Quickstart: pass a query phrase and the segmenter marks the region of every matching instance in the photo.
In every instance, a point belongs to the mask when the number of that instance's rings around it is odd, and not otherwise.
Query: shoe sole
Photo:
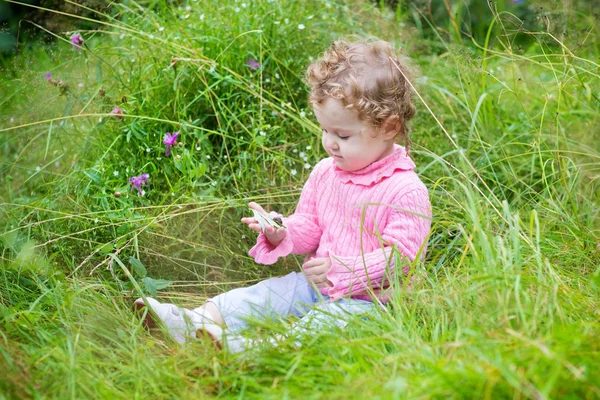
[[[134,312],[140,317],[144,317],[142,322],[144,326],[150,329],[153,329],[157,327],[157,325],[153,318],[151,314],[150,308],[146,313],[144,309],[148,308],[145,303],[136,300],[132,306]],[[145,317],[144,315],[145,312]]]
[[[211,333],[204,329],[197,329],[196,332],[196,338],[205,337],[206,337],[210,338],[214,345],[220,350],[222,350],[222,345],[221,341],[216,338]]]

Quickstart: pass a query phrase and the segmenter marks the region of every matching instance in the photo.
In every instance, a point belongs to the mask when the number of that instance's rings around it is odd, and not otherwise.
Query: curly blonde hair
[[[415,107],[412,101],[412,91],[408,79],[412,79],[412,69],[405,58],[397,55],[391,45],[385,41],[351,42],[341,40],[333,42],[330,49],[308,67],[305,78],[310,88],[309,101],[313,107],[320,104],[329,97],[340,99],[345,107],[356,109],[360,119],[375,127],[380,127],[387,118],[398,115],[404,139],[408,140],[409,127],[407,123],[415,114]]]

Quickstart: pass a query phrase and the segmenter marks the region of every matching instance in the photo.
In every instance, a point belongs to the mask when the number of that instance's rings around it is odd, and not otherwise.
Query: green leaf
[[[152,296],[156,296],[157,292],[157,288],[156,288],[154,279],[153,279],[149,277],[142,278],[142,282],[147,292]]]
[[[156,296],[158,290],[160,290],[168,287],[174,282],[168,280],[160,279],[155,279],[148,277],[142,278],[142,282],[148,293],[152,296]]]
[[[107,254],[113,251],[114,247],[113,243],[107,243],[97,247],[100,252],[104,254]]]
[[[133,268],[135,275],[142,278],[146,277],[147,273],[146,267],[142,264],[142,262],[137,259],[136,258],[131,256],[129,259],[129,261]]]

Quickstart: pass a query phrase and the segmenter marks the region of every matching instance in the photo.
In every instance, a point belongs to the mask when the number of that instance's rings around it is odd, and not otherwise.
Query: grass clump
[[[418,8],[399,8],[397,12],[361,1],[297,3],[259,0],[243,2],[122,2],[96,16],[102,28],[80,32],[87,42],[82,51],[71,50],[68,32],[52,32],[58,39],[51,46],[37,46],[3,62],[0,138],[0,368],[7,373],[0,380],[0,398],[52,397],[265,398],[448,398],[600,398],[598,361],[600,258],[598,163],[600,148],[594,137],[599,115],[596,22],[583,1],[574,9],[558,1],[546,15],[559,15],[563,36],[542,23],[519,27],[515,18],[538,4],[488,11],[492,26],[480,27],[474,40],[425,25]],[[300,259],[291,257],[268,269],[253,263],[247,252],[255,239],[239,222],[250,199],[287,214],[293,210],[301,185],[321,156],[318,127],[307,105],[302,76],[305,66],[335,38],[352,34],[377,36],[401,47],[420,67],[422,77],[415,83],[420,110],[412,125],[412,154],[433,201],[434,221],[422,283],[409,292],[399,284],[389,307],[376,317],[357,321],[346,331],[318,332],[299,350],[284,342],[280,348],[258,348],[240,356],[220,353],[203,341],[180,347],[163,337],[147,335],[128,308],[140,290],[183,305],[196,306],[215,293],[298,268]],[[131,188],[129,177],[150,174],[143,196]],[[169,158],[162,143],[165,132],[181,132]],[[286,328],[274,323],[248,333],[260,336]],[[65,86],[55,86],[43,76],[47,71]],[[124,115],[110,113],[119,106]]]

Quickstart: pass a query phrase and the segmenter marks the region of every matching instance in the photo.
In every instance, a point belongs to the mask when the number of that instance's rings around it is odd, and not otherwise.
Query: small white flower
[[[15,122],[14,121],[14,117],[11,117],[10,120],[11,123]]]
[[[101,117],[99,117],[99,122],[102,122],[103,118]]]
[[[129,60],[133,63],[135,62],[135,59],[133,59]]]
[[[163,160],[162,159],[162,157],[157,157],[156,159],[159,161]]]
[[[246,3],[242,3],[241,6],[242,8],[246,8],[247,6],[247,4]]]
[[[280,76],[276,71],[275,76],[277,79],[280,79]]]
[[[311,165],[307,163],[305,164],[304,165],[305,170],[306,169],[310,169],[311,167]]]
[[[197,151],[200,151],[201,149],[200,145],[199,147],[198,145],[196,148]]]
[[[55,167],[60,167],[60,165],[61,165],[59,161],[57,161],[54,163]]]
[[[298,151],[295,147],[292,151],[293,153],[297,153]]]
[[[216,181],[212,181],[211,184],[212,186],[216,186],[217,184],[217,182]]]
[[[35,168],[36,172],[40,172],[41,171],[41,167],[39,166],[38,166]]]
[[[78,85],[77,86],[81,88],[82,87],[85,85],[82,83],[78,83]]]
[[[175,196],[175,193],[173,192],[172,191],[171,196]]]
[[[290,171],[292,175],[296,175],[297,173],[298,172],[294,169],[293,169]]]
[[[240,11],[240,8],[238,7],[237,6],[234,10],[236,13]]]
[[[311,150],[312,148],[312,146],[308,145],[310,146],[306,146],[306,150]]]
[[[150,148],[146,148],[146,152],[150,152],[152,150]]]
[[[298,27],[299,30],[303,30],[305,29],[305,25],[303,24],[299,24]]]
[[[150,34],[149,37],[150,39],[154,39],[154,35],[152,34]]]
[[[309,61],[313,61],[314,59],[314,57],[312,56],[310,56],[308,57]]]
[[[314,18],[314,15],[311,15],[306,18],[310,20]]]
[[[301,111],[299,115],[300,115],[301,118],[305,118],[306,116],[306,115],[305,111]]]
[[[141,197],[145,196],[146,192],[143,190],[139,193],[140,197]]]
[[[245,239],[246,237],[246,236],[244,233],[241,237],[241,239]]]
[[[289,24],[289,19],[287,18],[285,18],[284,22],[285,24]]]
[[[267,78],[266,77],[265,82],[269,83],[271,81],[269,80],[271,79]]]
[[[204,20],[205,16],[206,15],[202,14],[200,16],[200,20]]]
[[[209,159],[211,158],[210,155],[206,155],[206,158]]]
[[[162,26],[160,27],[159,28],[160,33],[161,32],[164,31],[165,28]]]
[[[300,152],[299,155],[301,158],[305,158],[306,156],[307,155],[303,152]]]
[[[178,154],[174,157],[178,160],[181,160],[182,156],[181,158],[181,155]]]
[[[275,26],[276,25],[279,25],[280,23],[280,21],[274,21]]]
[[[266,133],[263,131],[261,131],[259,132],[260,136],[266,136]]]
[[[223,158],[226,159],[229,157],[226,155],[224,155]]]
[[[183,19],[188,19],[190,16],[190,14],[185,14],[183,17]]]
[[[119,175],[119,171],[118,170],[114,170],[116,171],[113,171],[113,174],[115,177]]]
[[[192,7],[191,9],[191,5],[190,7],[189,5],[185,7],[185,10],[189,12],[190,10],[191,12]]]
[[[120,35],[119,38],[120,40],[124,39],[125,35],[124,33]]]
[[[98,223],[99,221],[98,217],[97,219],[96,217],[94,220],[94,223]]]
[[[457,139],[457,134],[452,134],[452,138],[455,139]]]

